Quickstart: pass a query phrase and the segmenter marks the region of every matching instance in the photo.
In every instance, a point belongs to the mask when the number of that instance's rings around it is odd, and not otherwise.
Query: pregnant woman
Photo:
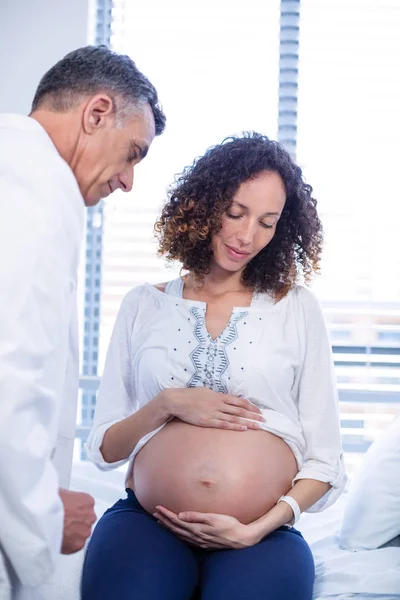
[[[303,510],[319,511],[334,503],[346,484],[341,451],[337,402],[330,345],[320,306],[305,285],[318,268],[322,244],[322,229],[310,186],[304,183],[300,169],[280,145],[257,133],[226,139],[186,169],[174,185],[156,227],[159,234],[161,255],[181,263],[186,274],[167,284],[138,286],[126,295],[118,315],[111,340],[98,397],[93,428],[87,444],[88,457],[104,470],[129,463],[126,479],[126,498],[120,500],[101,517],[87,549],[82,585],[82,600],[189,600],[194,597],[210,600],[311,600],[315,571],[310,549],[294,525]]]

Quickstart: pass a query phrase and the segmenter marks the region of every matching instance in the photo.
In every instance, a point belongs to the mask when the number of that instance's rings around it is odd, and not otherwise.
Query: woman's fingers
[[[243,418],[251,418],[263,421],[265,420],[260,409],[255,405],[245,398],[226,395],[223,399],[223,411],[232,414],[234,414]]]
[[[249,419],[253,419],[261,422],[265,421],[264,417],[259,412],[251,411],[241,407],[237,407],[230,404],[224,403],[224,404],[220,411],[225,414],[234,415],[237,417]]]
[[[259,429],[261,424],[257,421],[250,420],[232,415],[228,413],[221,413],[218,415],[221,419],[220,420],[224,421],[232,425],[235,424],[243,427],[244,425],[248,429]]]
[[[245,409],[251,412],[254,412],[261,415],[262,411],[255,405],[245,398],[231,395],[228,394],[224,396],[223,400],[226,404]]]
[[[163,507],[158,506],[153,516],[159,523],[172,532],[186,541],[194,543],[196,545],[207,543],[209,536],[203,532],[195,531],[197,524],[183,522],[178,518],[176,514]]]
[[[240,419],[237,420],[237,422],[233,421],[229,421],[229,415],[221,414],[224,418],[220,419],[214,418],[209,421],[206,426],[208,427],[212,427],[231,430],[242,431],[246,431],[248,428],[246,423],[246,425],[239,423]],[[233,419],[237,419],[234,416]]]
[[[165,519],[160,515],[158,518],[158,523],[179,537],[186,541],[194,543],[196,545],[204,544],[204,540],[196,536],[192,533],[182,528],[176,526],[166,519]]]
[[[262,415],[262,411],[255,405],[245,398],[238,396],[234,396],[227,394],[223,396],[223,400],[226,404],[234,406],[248,410]]]
[[[210,390],[209,388],[191,388],[191,392],[196,395],[189,404],[185,403],[184,409],[181,414],[177,415],[180,419],[197,426],[204,427],[211,427],[239,431],[245,431],[249,429],[257,430],[265,420],[260,409],[248,400],[244,398]]]

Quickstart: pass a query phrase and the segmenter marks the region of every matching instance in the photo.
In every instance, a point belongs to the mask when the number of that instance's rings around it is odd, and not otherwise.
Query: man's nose
[[[132,190],[134,178],[134,169],[133,165],[129,165],[125,170],[118,175],[118,181],[120,189],[125,192],[128,192]]]

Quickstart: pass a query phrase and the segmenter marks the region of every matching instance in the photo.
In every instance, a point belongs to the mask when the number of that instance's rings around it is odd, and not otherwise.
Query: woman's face
[[[263,171],[256,178],[248,180],[241,184],[230,206],[222,218],[222,227],[218,233],[213,234],[212,239],[213,263],[223,270],[234,272],[243,270],[246,266],[272,239],[275,233],[277,224],[285,205],[286,193],[282,179],[278,173],[271,171]]]

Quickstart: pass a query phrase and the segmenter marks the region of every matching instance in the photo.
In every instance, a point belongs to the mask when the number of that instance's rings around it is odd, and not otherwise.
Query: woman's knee
[[[201,578],[202,600],[223,600],[228,597],[232,600],[295,600],[311,600],[315,575],[314,563],[312,555],[308,545],[300,534],[286,530],[278,530],[268,536],[258,544],[249,548],[238,550],[221,551],[210,554],[202,566]]]
[[[115,597],[119,600],[150,600],[154,598],[166,600],[189,599],[198,579],[198,564],[191,549],[182,541],[165,529],[146,513],[123,511],[116,511],[105,514],[96,527],[89,544],[85,559],[82,580],[82,600],[108,600]]]

